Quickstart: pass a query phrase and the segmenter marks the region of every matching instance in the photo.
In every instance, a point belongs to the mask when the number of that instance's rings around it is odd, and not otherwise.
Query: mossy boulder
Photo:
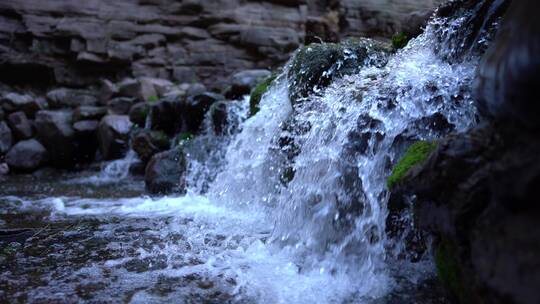
[[[392,173],[387,180],[387,185],[389,189],[392,189],[407,173],[412,167],[420,163],[426,159],[429,155],[438,145],[434,142],[422,141],[418,141],[409,147],[405,154],[394,167]]]
[[[163,131],[145,130],[147,129],[138,131],[133,137],[132,140],[132,148],[143,162],[147,162],[151,159],[153,155],[166,150],[170,148],[170,139]]]
[[[291,63],[288,75],[291,84],[289,94],[293,106],[311,94],[327,86],[336,78],[357,73],[365,66],[384,66],[387,62],[388,55],[392,50],[391,46],[385,43],[363,38],[361,39],[350,39],[340,43],[329,43],[313,44],[300,48],[296,53]]]
[[[271,75],[258,84],[255,88],[251,93],[250,98],[250,116],[252,116],[256,114],[259,110],[259,105],[263,95],[265,94],[273,83],[276,78],[276,75]]]
[[[146,167],[145,176],[145,183],[147,191],[152,194],[186,193],[186,181],[187,161],[182,148],[180,147],[175,147],[173,149],[154,155]]]

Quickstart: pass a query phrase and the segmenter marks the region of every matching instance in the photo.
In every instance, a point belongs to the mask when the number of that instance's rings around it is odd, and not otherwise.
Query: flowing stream
[[[473,48],[460,45],[460,31],[467,27],[468,14],[457,18],[434,18],[423,35],[411,41],[407,47],[390,56],[385,65],[367,63],[361,72],[334,80],[328,87],[317,91],[294,110],[289,100],[288,66],[261,100],[260,112],[248,119],[248,99],[228,103],[229,128],[224,135],[213,135],[211,121],[207,120],[204,133],[186,144],[189,189],[187,195],[155,198],[140,195],[144,190],[142,181],[129,176],[128,171],[134,155],[106,167],[105,171],[55,176],[47,172],[2,181],[0,226],[11,231],[0,257],[0,302],[69,303],[84,301],[95,303],[397,303],[447,303],[432,287],[420,289],[434,277],[429,253],[414,264],[403,258],[402,239],[386,237],[387,193],[386,180],[394,163],[408,145],[417,140],[434,140],[452,132],[463,132],[478,123],[470,89],[479,59]],[[292,161],[284,158],[280,138],[291,138],[299,149]],[[480,32],[474,43],[485,44],[489,34]],[[309,126],[301,132],[291,132],[286,125]],[[286,169],[295,174],[287,183],[282,178]],[[466,52],[456,55],[455,48],[467,48]]]

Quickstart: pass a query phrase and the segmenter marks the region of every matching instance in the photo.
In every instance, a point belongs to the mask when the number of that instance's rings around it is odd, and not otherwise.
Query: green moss
[[[391,175],[388,177],[387,182],[388,188],[390,189],[398,183],[407,173],[413,166],[425,160],[429,155],[436,147],[437,145],[435,142],[419,141],[410,146],[403,157],[399,161],[394,168]]]
[[[400,49],[406,46],[408,43],[410,39],[408,35],[406,33],[402,32],[395,34],[392,38],[392,44],[395,49]]]
[[[468,300],[472,298],[468,296],[470,294],[467,289],[462,277],[462,273],[455,244],[451,240],[443,239],[436,248],[435,253],[435,260],[437,272],[439,278],[448,290],[449,289],[461,303],[468,303]]]
[[[188,132],[183,132],[185,133],[180,133],[178,136],[178,140],[181,141],[187,141],[191,140],[194,136],[193,134]]]
[[[158,96],[152,95],[154,96],[150,96],[147,98],[147,102],[152,103],[157,102],[159,100]]]
[[[262,96],[267,92],[269,88],[272,84],[276,77],[277,76],[273,75],[264,80],[256,86],[256,87],[252,92],[250,96],[250,116],[252,116],[256,114],[259,110],[259,106]]]

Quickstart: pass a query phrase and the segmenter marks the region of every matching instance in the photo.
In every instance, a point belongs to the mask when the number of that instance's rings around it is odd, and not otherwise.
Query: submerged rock
[[[127,115],[107,115],[100,122],[98,130],[98,139],[100,151],[103,158],[107,160],[116,159],[120,158],[124,155],[128,148],[129,135],[132,125]]]
[[[15,170],[28,172],[33,171],[39,167],[46,159],[47,151],[40,142],[34,139],[22,141],[13,146],[6,156],[6,162],[11,169]]]
[[[157,194],[180,193],[185,192],[186,184],[185,176],[187,167],[185,156],[181,148],[177,147],[171,150],[159,153],[153,156],[146,168],[145,175],[145,182],[147,191],[153,194]]]

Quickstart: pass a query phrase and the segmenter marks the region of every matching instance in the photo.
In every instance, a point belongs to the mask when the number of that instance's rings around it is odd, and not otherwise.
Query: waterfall
[[[322,73],[321,81],[299,94],[295,91],[312,72],[296,66],[293,57],[262,97],[257,114],[249,116],[249,99],[216,103],[208,112],[202,132],[192,139],[179,141],[187,160],[187,193],[181,196],[147,197],[137,188],[135,195],[127,195],[118,180],[126,179],[131,165],[137,158],[132,150],[125,158],[108,163],[98,175],[77,179],[74,191],[67,193],[63,183],[59,188],[51,178],[44,186],[65,191],[54,197],[4,197],[9,214],[33,212],[46,228],[51,224],[55,233],[32,232],[24,250],[10,250],[20,264],[5,263],[21,274],[20,292],[14,288],[9,295],[31,300],[55,302],[84,300],[100,302],[161,303],[174,302],[197,303],[408,303],[424,299],[415,292],[435,270],[429,254],[415,260],[409,259],[405,235],[389,233],[389,191],[386,179],[408,146],[419,140],[435,141],[453,132],[466,132],[480,121],[471,93],[472,83],[482,54],[496,30],[504,0],[457,0],[436,12],[423,33],[401,50],[378,49],[379,41],[359,40],[366,45],[363,56],[356,56],[354,42],[331,46],[343,54]],[[398,219],[411,229],[413,214],[405,213]],[[96,185],[92,195],[79,191],[80,184]],[[297,51],[296,56],[314,51],[315,45]],[[36,273],[34,265],[50,267],[41,275]],[[12,282],[11,273],[5,271],[0,278]],[[107,184],[109,192],[98,188]],[[42,256],[42,252],[62,253]]]
[[[294,264],[304,273],[315,271],[337,274],[353,274],[361,283],[355,287],[372,296],[382,291],[389,267],[389,260],[395,260],[398,253],[387,250],[388,240],[385,231],[388,196],[386,180],[398,158],[409,145],[418,140],[435,140],[453,132],[464,132],[477,124],[478,117],[471,94],[471,86],[481,54],[477,49],[485,47],[493,32],[485,27],[495,28],[498,20],[493,18],[493,11],[502,5],[502,1],[486,1],[458,16],[433,18],[422,35],[410,42],[407,47],[392,55],[385,66],[368,65],[359,73],[337,79],[322,91],[316,91],[293,110],[288,93],[290,87],[295,85],[287,76],[290,63],[261,101],[260,112],[242,125],[242,132],[230,143],[225,157],[226,165],[210,187],[209,196],[214,200],[270,215],[275,224],[271,239],[272,243],[293,256]],[[284,137],[292,137],[300,152],[290,164],[294,173],[292,180],[285,184],[279,179],[284,171],[280,140]],[[468,29],[472,18],[478,18],[478,11],[488,11],[476,33]],[[285,127],[292,122],[294,128],[309,127],[298,135]],[[465,43],[470,37],[474,38],[468,47]]]

